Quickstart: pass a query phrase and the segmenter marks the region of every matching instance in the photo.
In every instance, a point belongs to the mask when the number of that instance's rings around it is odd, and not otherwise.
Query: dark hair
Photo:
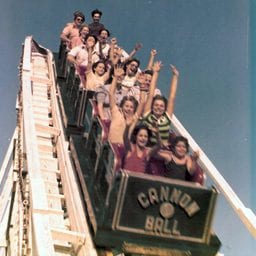
[[[120,108],[123,108],[123,104],[124,105],[126,101],[131,101],[133,104],[134,108],[134,112],[135,114],[138,104],[138,102],[134,96],[124,96],[121,101],[120,104]]]
[[[140,130],[146,130],[148,134],[148,142],[149,144],[149,139],[152,135],[152,132],[151,131],[146,124],[140,123],[136,125],[132,133],[131,138],[131,140],[130,138],[132,144],[136,144],[136,140],[137,134],[138,134]]]
[[[168,101],[164,96],[160,95],[155,95],[153,98],[151,106],[151,110],[152,110],[154,102],[157,100],[160,100],[164,102],[165,106],[165,112],[167,108]]]
[[[108,35],[109,38],[110,34],[110,31],[108,29],[104,28],[100,30],[99,31],[99,35],[100,35],[102,31],[106,31]]]
[[[92,11],[91,14],[92,17],[96,14],[98,13],[101,17],[102,16],[102,12],[100,10],[96,9]]]
[[[104,64],[105,72],[107,68],[107,66],[106,68],[105,61],[104,60],[100,60],[98,61],[94,63],[93,62],[92,69],[93,73],[95,73],[95,69],[100,63]]]
[[[74,17],[74,21],[77,17],[81,17],[83,22],[85,21],[85,17],[83,13],[81,11],[77,11],[73,13]]]
[[[126,72],[126,69],[127,67],[130,63],[135,62],[138,64],[138,68],[140,65],[140,61],[138,59],[134,58],[131,59],[126,62],[124,68]]]
[[[172,149],[173,151],[175,150],[175,146],[176,146],[178,142],[184,142],[187,152],[188,154],[189,148],[189,144],[187,138],[186,138],[182,136],[177,136],[173,141]]]
[[[95,40],[95,44],[96,44],[98,40],[96,36],[92,34],[88,33],[90,34],[87,34],[84,40],[86,42],[89,37],[93,37]]]
[[[153,76],[153,71],[148,69],[143,71],[144,74],[148,74],[152,76]]]

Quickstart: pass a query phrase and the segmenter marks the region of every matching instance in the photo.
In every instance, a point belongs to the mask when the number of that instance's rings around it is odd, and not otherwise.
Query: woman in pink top
[[[140,124],[135,127],[131,136],[131,139],[129,140],[127,132],[125,135],[125,146],[126,152],[123,163],[123,169],[130,171],[136,172],[145,173],[146,171],[147,164],[151,156],[155,154],[160,148],[160,144],[159,143],[153,147],[148,147],[149,137],[150,139],[151,133],[151,132],[145,124]]]

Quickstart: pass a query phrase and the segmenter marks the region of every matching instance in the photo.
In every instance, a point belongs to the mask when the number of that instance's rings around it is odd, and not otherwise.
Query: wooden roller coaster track
[[[21,83],[17,103],[17,126],[12,139],[0,172],[0,215],[1,219],[0,244],[0,255],[38,255],[42,256],[65,255],[84,255],[93,256],[99,254],[93,242],[86,219],[86,212],[79,185],[70,154],[69,147],[63,127],[63,117],[60,109],[61,101],[56,77],[56,69],[53,54],[47,49],[40,46],[30,36],[25,39],[20,67],[20,79]],[[224,195],[252,235],[256,238],[256,217],[250,209],[246,208],[225,180],[174,115],[172,120],[175,128],[179,133],[188,138],[192,149],[196,150],[200,149],[200,164],[215,183],[217,187]],[[108,255],[107,250],[102,253]]]

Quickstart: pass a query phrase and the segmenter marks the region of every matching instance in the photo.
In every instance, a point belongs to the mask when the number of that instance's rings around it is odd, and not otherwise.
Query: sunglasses
[[[78,17],[79,18],[76,18],[77,21],[81,21],[82,23],[83,19]]]

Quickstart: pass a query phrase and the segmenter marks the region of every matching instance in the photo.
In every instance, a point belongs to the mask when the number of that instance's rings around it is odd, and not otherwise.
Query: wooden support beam
[[[31,81],[36,83],[40,83],[43,85],[41,86],[48,85],[52,85],[52,83],[50,79],[42,78],[34,76],[32,76],[31,79]]]
[[[59,136],[60,134],[60,129],[58,129],[54,127],[48,126],[37,124],[35,126],[37,132],[45,132],[55,136]]]
[[[46,215],[46,216],[50,214],[54,214],[64,216],[64,214],[63,210],[55,209],[48,208],[46,209],[41,209],[33,208],[33,213],[39,214],[42,215]]]
[[[58,229],[55,228],[51,229],[53,239],[58,240],[68,241],[76,245],[80,245],[85,243],[86,235],[84,233],[80,233],[78,232],[61,229]]]

